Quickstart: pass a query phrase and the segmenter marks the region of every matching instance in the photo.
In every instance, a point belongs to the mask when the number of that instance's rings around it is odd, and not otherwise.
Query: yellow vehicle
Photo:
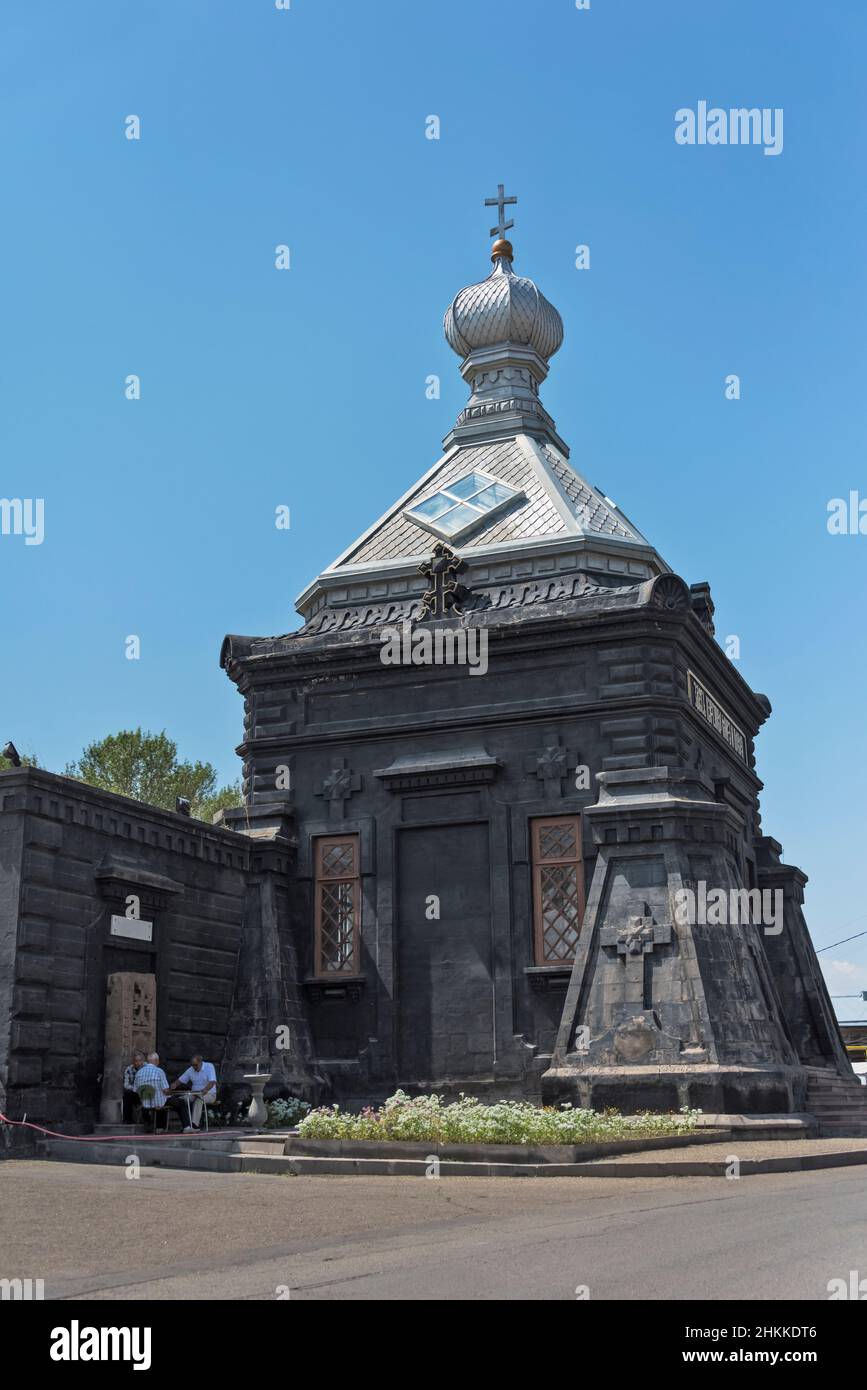
[[[846,1051],[854,1070],[862,1085],[867,1086],[867,1044],[860,1043],[846,1043]]]

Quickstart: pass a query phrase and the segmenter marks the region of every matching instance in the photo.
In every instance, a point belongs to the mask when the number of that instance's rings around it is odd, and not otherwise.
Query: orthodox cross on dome
[[[490,235],[495,236],[499,239],[504,239],[506,232],[514,226],[514,219],[504,220],[505,206],[516,204],[518,200],[516,196],[505,196],[504,191],[504,184],[498,184],[498,197],[485,199],[485,206],[496,206],[498,210],[498,224],[490,230]]]
[[[418,570],[428,580],[429,588],[422,597],[418,618],[439,618],[462,614],[461,603],[469,592],[458,580],[458,575],[466,569],[466,563],[443,543],[437,543],[430,558]]]

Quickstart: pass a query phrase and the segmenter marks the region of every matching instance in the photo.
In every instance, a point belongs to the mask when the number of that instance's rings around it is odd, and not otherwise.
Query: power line
[[[867,935],[867,930],[824,947],[817,950],[817,954],[833,949],[838,946]]]

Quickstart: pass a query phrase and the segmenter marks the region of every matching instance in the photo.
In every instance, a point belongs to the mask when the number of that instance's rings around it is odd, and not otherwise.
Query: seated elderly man
[[[170,1092],[177,1092],[182,1088],[188,1088],[189,1094],[181,1094],[172,1096],[172,1103],[180,1110],[184,1133],[199,1131],[204,1105],[215,1103],[217,1092],[217,1080],[215,1068],[212,1063],[204,1061],[201,1054],[195,1054],[191,1059],[190,1067],[170,1086]]]
[[[131,1062],[125,1069],[123,1075],[122,1110],[123,1123],[132,1124],[135,1118],[135,1108],[138,1103],[138,1098],[135,1086],[135,1078],[138,1072],[145,1063],[145,1056],[143,1052],[137,1051],[133,1053]]]
[[[154,1051],[148,1055],[147,1062],[136,1071],[134,1084],[136,1092],[143,1111],[143,1118],[153,1113],[154,1129],[168,1130],[169,1112],[166,1106],[166,1096],[169,1089],[169,1084],[165,1073],[159,1064],[159,1055]]]

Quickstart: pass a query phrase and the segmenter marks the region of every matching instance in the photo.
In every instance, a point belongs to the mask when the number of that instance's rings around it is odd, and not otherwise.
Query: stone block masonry
[[[271,870],[263,860],[269,851],[229,828],[209,825],[32,768],[0,772],[0,1105],[6,1114],[70,1132],[88,1130],[98,1116],[101,1101],[110,1101],[105,1114],[116,1111],[118,1067],[128,1060],[114,1055],[118,1045],[105,1039],[131,1037],[120,1016],[106,1018],[107,982],[152,980],[156,1047],[170,1078],[180,1073],[195,1050],[217,1063],[223,1082],[237,1082],[248,1060],[230,1057],[226,1040],[240,971],[260,983],[265,974],[261,961],[244,959],[255,949],[250,910]],[[304,1064],[304,1022],[291,1000],[281,999],[282,977],[272,969],[268,985],[276,994],[268,1024],[257,1040],[258,1060],[265,1068],[278,1025],[290,1016],[298,1039],[291,1063],[280,1057],[274,1086],[313,1093]],[[278,930],[290,930],[284,913]],[[133,899],[135,918],[127,917]]]

